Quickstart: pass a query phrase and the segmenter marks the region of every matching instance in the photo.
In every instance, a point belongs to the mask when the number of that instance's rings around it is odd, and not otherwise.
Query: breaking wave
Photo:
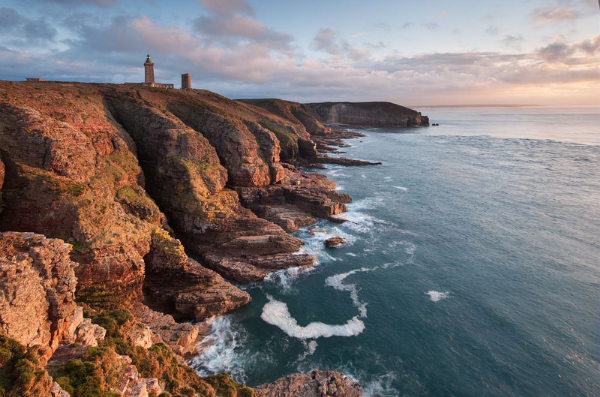
[[[221,316],[207,320],[211,327],[210,334],[204,338],[198,346],[199,355],[191,359],[190,363],[200,376],[206,376],[222,372],[228,372],[232,377],[238,381],[245,381],[246,377],[243,367],[242,359],[245,355],[239,353],[240,346],[244,344],[245,335],[233,327],[230,316]]]

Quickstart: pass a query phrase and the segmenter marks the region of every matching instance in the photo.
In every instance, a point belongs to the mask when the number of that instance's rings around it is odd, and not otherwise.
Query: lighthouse
[[[151,59],[150,55],[148,54],[146,58],[146,62],[144,63],[145,71],[145,83],[153,83],[155,82],[154,75],[154,64]]]

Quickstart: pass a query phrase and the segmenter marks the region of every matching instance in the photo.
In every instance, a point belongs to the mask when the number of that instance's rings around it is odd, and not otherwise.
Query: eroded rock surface
[[[360,385],[348,377],[338,372],[332,371],[314,371],[309,374],[295,374],[287,376],[269,384],[256,387],[255,391],[256,397],[362,397],[362,391]]]
[[[217,273],[202,266],[194,260],[189,258],[179,240],[174,239],[164,230],[158,230],[153,234],[151,250],[146,259],[147,272],[144,286],[147,299],[179,318],[202,321],[215,315],[222,314],[237,308],[250,302],[249,294],[228,283]]]
[[[77,281],[74,271],[76,264],[70,260],[71,246],[58,239],[48,239],[41,235],[26,233],[5,232],[0,234],[0,331],[26,346],[40,345],[48,347],[47,359],[61,344],[77,342],[91,346],[97,346],[99,340],[104,338],[105,330],[83,318],[82,309],[74,302]]]

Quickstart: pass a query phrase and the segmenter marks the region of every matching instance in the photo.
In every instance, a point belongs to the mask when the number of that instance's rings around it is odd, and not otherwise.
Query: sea
[[[302,252],[317,254],[320,263],[311,271],[292,269],[272,274],[266,281],[245,287],[254,301],[236,312],[212,320],[205,352],[191,363],[201,375],[228,372],[237,380],[255,387],[292,373],[321,369],[338,370],[361,382],[366,396],[599,396],[600,366],[600,112],[598,108],[505,107],[501,108],[419,108],[437,127],[356,130],[365,137],[346,141],[342,156],[384,163],[378,166],[356,167],[330,166],[320,171],[337,183],[338,190],[354,197],[342,224],[323,220],[294,234],[306,243]],[[349,244],[337,249],[324,248],[324,239],[335,236],[345,237]]]

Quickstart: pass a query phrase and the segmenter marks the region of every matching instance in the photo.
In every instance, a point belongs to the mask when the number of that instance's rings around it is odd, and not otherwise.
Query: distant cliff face
[[[336,124],[357,127],[398,127],[429,126],[429,120],[427,116],[422,116],[420,112],[388,102],[332,102],[303,104],[276,99],[252,99],[239,101],[267,110],[293,124],[301,138],[307,138],[302,134],[305,130],[309,136],[326,135],[332,131],[327,125]],[[298,145],[304,143],[300,141]]]
[[[325,103],[310,103],[306,105],[320,121],[325,124],[342,124],[350,126],[371,127],[398,127],[429,126],[429,120],[427,116],[422,116],[420,112],[388,102],[363,102],[359,103],[343,102],[329,102]]]

